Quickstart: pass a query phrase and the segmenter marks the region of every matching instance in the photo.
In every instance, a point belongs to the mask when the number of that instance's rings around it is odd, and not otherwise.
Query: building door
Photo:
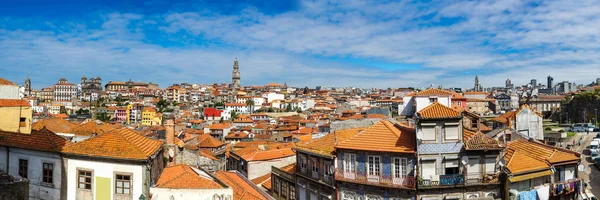
[[[299,200],[304,200],[308,199],[306,197],[306,190],[304,186],[300,185],[299,184],[298,191]]]

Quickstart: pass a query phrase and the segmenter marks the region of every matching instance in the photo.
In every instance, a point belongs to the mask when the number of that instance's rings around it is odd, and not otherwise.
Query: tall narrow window
[[[23,159],[19,159],[19,165],[18,172],[19,176],[23,177],[24,178],[28,178],[28,160]]]
[[[42,182],[44,183],[53,184],[53,174],[54,164],[50,163],[43,163],[43,173]]]
[[[393,174],[394,178],[399,178],[403,177],[407,175],[407,159],[405,158],[399,158],[395,157],[397,158],[393,158]]]
[[[356,156],[355,154],[351,154],[347,153],[345,154],[344,155],[344,171],[347,172],[355,172],[356,168]]]
[[[92,186],[92,171],[79,170],[78,173],[78,188],[80,189],[84,189],[91,190]]]
[[[120,194],[127,194],[127,195],[131,194],[131,190],[130,192],[131,186],[131,175],[129,175],[117,174],[116,176],[115,193]]]
[[[368,173],[369,175],[378,176],[380,175],[380,166],[381,158],[378,156],[368,156]]]

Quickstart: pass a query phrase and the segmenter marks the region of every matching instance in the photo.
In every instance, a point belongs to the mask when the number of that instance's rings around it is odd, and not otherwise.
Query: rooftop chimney
[[[165,123],[166,134],[165,139],[166,137],[166,143],[169,144],[173,144],[174,142],[174,123],[172,119],[167,119]]]

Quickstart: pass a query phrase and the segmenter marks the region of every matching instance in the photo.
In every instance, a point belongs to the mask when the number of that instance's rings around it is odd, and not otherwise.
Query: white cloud
[[[251,6],[234,15],[224,15],[209,11],[157,14],[152,16],[126,13],[109,13],[101,19],[97,29],[73,22],[47,23],[55,31],[10,29],[0,25],[0,66],[11,73],[28,74],[54,77],[37,86],[49,85],[62,76],[68,76],[73,82],[83,75],[101,75],[117,81],[130,78],[167,84],[177,82],[196,82],[200,83],[229,82],[233,57],[239,57],[243,84],[261,84],[274,81],[287,81],[289,85],[307,86],[324,85],[378,87],[426,86],[430,84],[441,84],[445,86],[472,87],[473,76],[479,72],[485,86],[502,85],[507,77],[517,83],[552,75],[556,79],[588,83],[597,76],[600,64],[599,43],[600,7],[595,1],[559,1],[539,2],[512,0],[508,1],[436,1],[426,4],[407,1],[395,2],[357,1],[304,1],[300,9],[278,14],[264,14]],[[421,69],[383,69],[337,62],[329,57],[347,57],[403,65],[422,65]],[[174,46],[161,45],[151,39],[176,41]],[[148,32],[160,35],[149,37]]]

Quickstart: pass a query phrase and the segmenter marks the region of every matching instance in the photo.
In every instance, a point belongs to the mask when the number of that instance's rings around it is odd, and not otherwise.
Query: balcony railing
[[[497,173],[467,173],[465,183],[468,184],[481,184],[498,183],[499,181],[499,174]]]
[[[464,178],[462,174],[451,174],[449,175],[439,175],[439,178],[427,179],[423,179],[419,182],[419,186],[422,187],[432,187],[445,186],[449,186],[462,185],[464,182]]]
[[[336,169],[335,174],[335,179],[339,181],[343,181],[356,183],[370,185],[391,187],[398,188],[404,188],[415,189],[415,177],[407,176],[395,178],[387,176],[377,176],[355,173],[357,172],[345,172],[341,169]]]

